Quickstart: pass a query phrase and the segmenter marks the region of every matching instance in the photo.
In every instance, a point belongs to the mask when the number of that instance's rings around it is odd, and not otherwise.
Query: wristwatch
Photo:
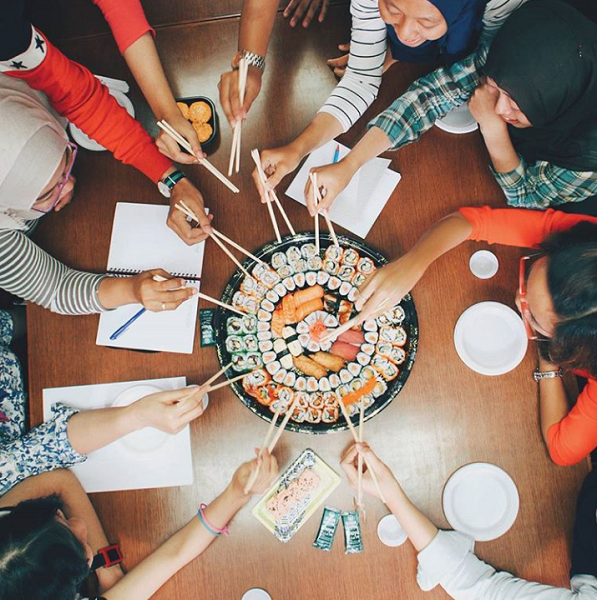
[[[158,182],[158,189],[163,196],[167,198],[171,198],[171,192],[174,187],[180,180],[186,176],[182,171],[177,170]]]
[[[234,71],[239,68],[239,63],[241,58],[245,59],[249,66],[255,66],[263,71],[265,67],[265,57],[249,51],[245,50],[239,50],[234,56],[231,65]]]
[[[533,374],[534,381],[538,383],[543,379],[548,379],[561,378],[563,375],[561,368],[557,370],[545,371],[540,371],[537,367]]]
[[[123,562],[123,556],[118,543],[110,546],[100,549],[93,559],[91,566],[91,570],[94,571],[100,568],[108,568]]]

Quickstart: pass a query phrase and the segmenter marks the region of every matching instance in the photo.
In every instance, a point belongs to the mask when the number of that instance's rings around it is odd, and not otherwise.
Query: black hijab
[[[510,95],[530,121],[534,127],[523,129],[508,126],[513,145],[528,163],[542,160],[567,169],[582,171],[597,171],[597,26],[572,7],[557,0],[533,0],[511,14],[496,36],[490,48],[484,72]]]

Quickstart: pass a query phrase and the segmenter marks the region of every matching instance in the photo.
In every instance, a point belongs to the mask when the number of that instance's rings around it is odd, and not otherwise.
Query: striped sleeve
[[[377,0],[352,0],[350,6],[352,23],[349,59],[345,74],[319,111],[328,113],[335,117],[346,132],[360,118],[376,98],[381,81],[387,46],[387,30],[379,12]]]
[[[519,8],[529,0],[489,0],[485,8],[483,19],[483,29],[480,40],[480,43],[486,44],[493,40],[496,34],[512,12]]]
[[[98,296],[99,284],[106,276],[77,271],[66,266],[48,254],[31,241],[23,231],[13,230],[0,230],[0,288],[5,290],[23,299],[40,305],[57,313],[74,315],[95,313],[104,311]]]

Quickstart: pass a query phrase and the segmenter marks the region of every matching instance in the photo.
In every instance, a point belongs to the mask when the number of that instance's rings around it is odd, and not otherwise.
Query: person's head
[[[526,262],[525,273],[521,273],[521,284],[526,295],[521,302],[520,291],[516,301],[525,318],[538,337],[550,341],[538,343],[545,357],[564,367],[585,370],[597,378],[597,224],[579,223],[569,230],[552,234],[541,246],[541,252]]]
[[[34,219],[49,211],[60,198],[72,193],[73,183],[70,171],[74,157],[65,132],[46,104],[43,96],[31,89],[22,81],[4,75],[0,75],[0,160],[0,228],[19,228],[19,223],[13,218]]]
[[[448,29],[448,25],[442,13],[433,3],[426,0],[379,0],[379,9],[382,20],[393,27],[399,40],[406,46],[416,47],[428,41],[436,40],[445,35]]]
[[[81,519],[66,519],[62,511],[62,503],[56,496],[23,501],[14,508],[0,510],[0,600],[74,600],[82,582],[89,574],[93,554],[87,542],[87,528]]]

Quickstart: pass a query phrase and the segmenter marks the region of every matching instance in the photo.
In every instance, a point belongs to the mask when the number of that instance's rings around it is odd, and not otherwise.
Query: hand
[[[60,198],[58,202],[54,207],[54,211],[58,212],[68,204],[71,202],[74,196],[74,189],[76,182],[76,178],[71,174],[68,180],[64,186],[62,190]]]
[[[185,177],[177,182],[172,191],[170,199],[170,208],[167,220],[168,225],[183,241],[189,245],[193,245],[203,241],[212,233],[210,225],[214,215],[206,215],[205,213],[203,197],[199,190]],[[199,219],[199,226],[195,221],[189,222],[186,214],[174,207],[182,200],[188,206]]]
[[[322,198],[317,210],[320,213],[328,211],[336,198],[347,186],[355,173],[348,165],[348,163],[343,160],[337,163],[311,169],[310,173],[317,173],[317,181]],[[316,213],[311,183],[311,179],[309,178],[305,187],[305,200],[310,214],[313,218]]]
[[[291,145],[287,145],[282,147],[270,150],[265,150],[260,154],[262,167],[267,177],[267,191],[274,189],[287,174],[295,170],[298,166],[302,157],[292,149]],[[262,203],[268,202],[265,196],[265,190],[263,189],[257,168],[253,170],[253,178],[260,194]]]
[[[380,488],[387,501],[399,492],[400,487],[391,470],[377,456],[365,442],[351,445],[341,459],[340,464],[346,475],[350,485],[355,489],[358,487],[358,476],[357,465],[358,455],[360,454],[364,457],[363,465],[362,488],[365,492],[379,499],[381,499],[368,468],[374,469]]]
[[[245,90],[244,102],[242,106],[240,102],[239,79],[239,70],[237,69],[222,74],[218,87],[220,94],[220,102],[229,124],[233,127],[237,122],[245,119],[253,103],[259,94],[261,88],[263,71],[257,67],[253,66],[249,66],[247,73],[247,78]]]
[[[310,24],[318,9],[321,5],[321,8],[318,19],[319,22],[323,22],[328,11],[330,0],[290,0],[283,13],[284,18],[288,18],[294,10],[290,23],[290,27],[295,27],[298,22],[306,11],[307,12],[302,23],[303,27],[307,28]]]
[[[476,88],[468,103],[469,109],[472,115],[479,124],[481,130],[488,128],[494,128],[507,129],[506,123],[496,112],[496,106],[499,96],[499,91],[495,88],[485,83]]]
[[[197,164],[200,158],[205,158],[206,156],[202,149],[198,139],[196,131],[188,120],[184,118],[176,106],[174,111],[164,118],[180,135],[188,141],[194,152],[194,156],[182,150],[178,143],[168,134],[161,129],[156,139],[156,144],[161,153],[177,163],[186,164]]]
[[[138,429],[150,426],[170,434],[177,434],[190,422],[202,415],[203,411],[203,398],[207,386],[191,386],[185,388],[155,393],[141,398],[127,408]]]
[[[425,272],[425,268],[419,264],[411,254],[407,254],[378,270],[359,288],[355,308],[360,312],[359,320],[364,321],[372,314],[379,311],[382,304],[388,309],[400,302],[405,295],[409,293]]]
[[[334,59],[328,59],[327,63],[332,69],[336,77],[340,79],[344,76],[346,68],[348,64],[349,58],[350,43],[339,44],[338,49],[341,51],[346,53]]]
[[[259,473],[255,482],[247,494],[260,494],[266,491],[271,485],[278,474],[278,466],[276,458],[265,448],[259,458],[259,449],[256,449],[257,458],[251,461],[243,463],[234,474],[231,482],[231,486],[234,492],[240,496],[246,497],[244,490],[252,474],[257,467],[257,465],[260,461],[260,466]]]
[[[178,278],[174,278],[168,273],[162,269],[155,269],[143,272],[126,280],[132,287],[132,294],[136,302],[141,303],[148,310],[156,312],[166,310],[173,310],[197,293],[197,289],[193,286],[187,287],[184,279]],[[156,275],[166,278],[166,281],[156,281],[152,278]]]

